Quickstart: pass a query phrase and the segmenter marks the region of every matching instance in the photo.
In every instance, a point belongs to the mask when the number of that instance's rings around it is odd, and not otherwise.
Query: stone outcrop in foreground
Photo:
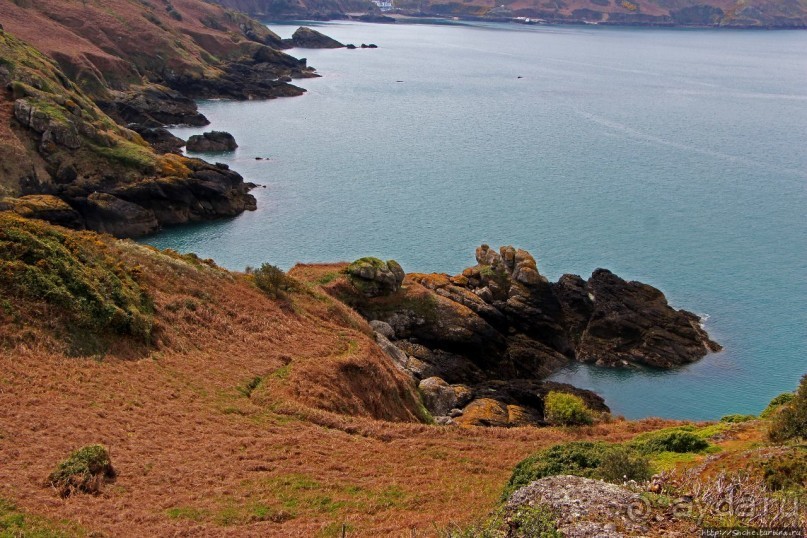
[[[543,381],[548,376],[572,360],[610,367],[640,367],[671,368],[693,362],[722,347],[710,339],[694,313],[670,307],[662,291],[646,284],[624,280],[605,269],[597,269],[587,281],[576,275],[565,275],[553,284],[540,274],[535,259],[527,251],[508,246],[495,250],[484,244],[476,250],[477,264],[457,275],[405,273],[396,262],[365,257],[343,268],[342,278],[329,279],[324,289],[354,308],[370,322],[379,344],[401,369],[409,373],[418,384],[427,406],[442,422],[494,426],[514,426],[544,423],[544,398],[550,390],[578,394],[593,411],[609,410],[598,395],[568,385]]]

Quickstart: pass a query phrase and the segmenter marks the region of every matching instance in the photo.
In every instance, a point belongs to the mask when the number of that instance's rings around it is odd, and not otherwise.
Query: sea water
[[[405,270],[455,273],[474,263],[475,246],[512,244],[534,253],[541,273],[554,280],[567,271],[587,277],[597,267],[606,267],[623,277],[660,287],[672,305],[704,315],[706,329],[726,349],[687,367],[669,371],[605,369],[578,365],[553,378],[598,391],[617,414],[712,420],[728,413],[758,413],[775,394],[795,388],[807,364],[807,31],[687,30],[527,26],[511,24],[309,24],[345,43],[376,43],[379,49],[290,50],[316,67],[323,78],[295,81],[309,91],[302,97],[250,102],[207,101],[199,107],[213,124],[202,129],[174,129],[180,137],[214,129],[232,132],[240,146],[235,153],[203,156],[227,164],[256,184],[257,210],[231,220],[170,229],[145,240],[153,245],[198,253],[234,270],[269,262],[287,269],[295,263],[349,260],[368,255],[399,260]],[[269,25],[284,38],[297,26]]]

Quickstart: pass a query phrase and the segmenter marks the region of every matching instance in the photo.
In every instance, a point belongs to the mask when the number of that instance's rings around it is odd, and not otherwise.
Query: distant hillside
[[[413,0],[395,0],[394,5],[401,14],[438,16],[481,17],[497,19],[523,17],[557,23],[597,23],[631,25],[754,27],[765,28],[807,28],[807,1],[803,0]],[[366,12],[368,3],[354,0],[214,0],[219,4],[258,16],[279,18],[302,17],[319,17],[339,18],[350,12]]]
[[[96,95],[102,94],[108,89],[120,90],[144,81],[164,83],[172,87],[190,79],[217,79],[223,76],[231,62],[253,57],[262,47],[283,48],[279,37],[260,24],[243,15],[200,0],[112,0],[106,1],[0,0],[0,22],[7,31],[26,41],[58,62],[61,68],[86,91]],[[283,56],[273,55],[280,62]]]
[[[223,6],[244,12],[252,16],[265,18],[288,19],[302,18],[313,19],[336,19],[343,18],[348,13],[364,13],[377,11],[376,5],[369,0],[213,0]]]

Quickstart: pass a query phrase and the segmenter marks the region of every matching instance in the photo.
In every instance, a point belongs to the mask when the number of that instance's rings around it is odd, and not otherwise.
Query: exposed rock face
[[[266,46],[258,48],[250,58],[228,63],[222,69],[222,74],[214,78],[203,78],[187,76],[178,74],[166,79],[165,84],[192,99],[224,98],[237,100],[268,99],[302,95],[306,90],[290,83],[293,78],[307,78],[318,77],[314,70],[308,67],[306,59],[298,59]]]
[[[212,131],[197,135],[192,136],[187,140],[186,149],[193,152],[205,152],[210,153],[234,151],[238,146],[234,138],[230,133],[219,131]]]
[[[157,84],[153,84],[140,89],[126,91],[112,92],[112,100],[103,100],[98,102],[103,110],[121,124],[137,124],[143,127],[161,127],[168,125],[204,126],[209,124],[207,118],[198,111],[196,103],[191,99],[172,89]]]
[[[302,48],[341,48],[345,45],[336,40],[317,31],[307,27],[299,27],[292,36],[290,43],[292,46]]]
[[[626,282],[605,269],[597,269],[587,281],[576,275],[565,275],[556,283],[551,283],[539,272],[535,258],[526,251],[508,246],[495,250],[484,244],[476,250],[477,265],[454,276],[443,274],[405,274],[396,263],[365,257],[345,267],[346,279],[327,285],[326,290],[347,303],[371,321],[388,354],[420,383],[426,405],[434,415],[457,424],[509,426],[544,423],[543,397],[552,390],[579,395],[593,411],[608,411],[600,396],[571,386],[541,381],[571,360],[616,367],[641,366],[669,368],[689,363],[721,348],[701,329],[699,317],[687,311],[671,309],[661,291],[640,282]],[[471,395],[464,410],[453,394],[460,389]]]

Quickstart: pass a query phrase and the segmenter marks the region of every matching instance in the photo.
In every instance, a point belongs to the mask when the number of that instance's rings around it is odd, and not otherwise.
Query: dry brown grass
[[[408,536],[414,527],[422,537],[451,522],[466,522],[485,515],[494,505],[514,465],[531,452],[556,442],[582,438],[621,440],[668,423],[660,421],[618,422],[576,430],[544,429],[464,429],[430,426],[415,422],[419,409],[408,380],[394,369],[373,342],[363,321],[350,311],[316,291],[295,292],[289,300],[274,301],[259,293],[243,275],[235,275],[193,259],[159,253],[134,244],[102,238],[128,268],[141,267],[142,283],[154,299],[156,324],[152,349],[113,349],[102,359],[65,357],[50,331],[41,330],[50,310],[42,305],[16,327],[26,335],[0,352],[0,496],[10,499],[27,511],[58,519],[68,519],[112,536],[323,536],[347,523],[350,536]],[[96,443],[107,446],[119,478],[98,497],[79,495],[62,500],[42,484],[56,463],[75,448]]]

